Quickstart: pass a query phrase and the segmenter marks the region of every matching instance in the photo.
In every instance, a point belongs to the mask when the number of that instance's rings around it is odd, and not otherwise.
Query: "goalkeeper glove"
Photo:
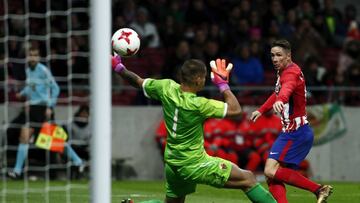
[[[214,84],[218,87],[221,93],[225,91],[226,90],[230,89],[229,84],[228,86],[229,79],[229,75],[233,65],[232,63],[229,63],[226,68],[226,61],[223,59],[217,59],[216,62],[213,59],[210,63],[211,71],[211,79]]]
[[[114,56],[112,56],[112,68],[115,72],[120,73],[126,69],[124,65],[123,65],[121,61],[121,57],[118,55]]]

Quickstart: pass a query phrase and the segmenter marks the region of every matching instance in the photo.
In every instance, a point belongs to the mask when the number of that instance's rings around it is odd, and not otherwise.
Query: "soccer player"
[[[249,171],[243,170],[234,164],[226,160],[216,157],[208,156],[203,147],[204,142],[203,123],[206,118],[213,117],[219,118],[240,115],[241,108],[236,98],[231,91],[228,84],[229,73],[233,64],[226,65],[225,60],[218,59],[210,63],[212,68],[212,81],[220,90],[224,97],[225,102],[199,97],[195,94],[204,87],[207,70],[204,63],[198,60],[192,59],[185,62],[181,68],[180,73],[180,84],[168,79],[155,80],[150,78],[146,79],[141,78],[131,71],[127,70],[121,62],[120,56],[112,57],[112,67],[122,78],[126,80],[135,87],[142,88],[146,97],[161,101],[168,136],[164,155],[165,163],[166,185],[166,196],[165,201],[168,203],[180,203],[185,202],[185,196],[194,192],[197,184],[205,184],[221,188],[237,188],[243,190],[249,199],[253,202],[276,202],[269,192],[256,182],[255,176]]]
[[[285,40],[277,40],[272,43],[271,54],[272,61],[274,66],[277,71],[277,79],[275,91],[260,108],[252,113],[251,120],[255,121],[264,113],[273,108],[275,112],[280,113],[283,127],[282,131],[273,144],[266,162],[264,172],[268,180],[269,189],[278,203],[283,203],[287,202],[286,195],[286,189],[284,183],[310,191],[316,195],[318,203],[325,202],[328,197],[332,192],[332,187],[328,185],[321,185],[310,180],[303,176],[296,170],[301,161],[303,161],[311,149],[313,142],[313,132],[307,120],[306,113],[306,88],[303,74],[299,66],[292,62],[291,53],[291,46],[289,42]]]

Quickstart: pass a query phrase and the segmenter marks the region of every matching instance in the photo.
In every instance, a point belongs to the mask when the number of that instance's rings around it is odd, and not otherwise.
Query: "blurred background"
[[[245,111],[243,117],[232,120],[210,120],[205,123],[206,150],[210,154],[228,159],[247,169],[255,171],[260,178],[267,150],[279,132],[277,116],[270,114],[259,123],[248,123],[248,114],[264,102],[274,89],[276,77],[269,52],[271,42],[279,37],[291,41],[293,61],[301,66],[307,83],[308,115],[316,135],[315,145],[302,168],[304,174],[319,180],[335,180],[360,181],[360,133],[358,128],[360,117],[360,2],[348,0],[268,0],[112,0],[112,34],[119,28],[129,27],[135,30],[141,37],[141,48],[135,57],[123,59],[127,68],[146,78],[171,78],[178,82],[178,71],[184,61],[190,58],[202,59],[207,65],[210,60],[222,57],[234,64],[231,80],[231,87]],[[60,94],[55,111],[55,123],[67,126],[71,125],[80,107],[89,105],[90,90],[89,85],[89,22],[91,15],[89,11],[89,2],[85,0],[53,1],[44,0],[2,0],[0,6],[0,102],[2,167],[6,167],[14,163],[16,146],[18,141],[8,131],[8,127],[23,105],[15,96],[25,84],[26,47],[30,46],[40,48],[40,61],[50,69],[60,87]],[[114,179],[131,179],[150,180],[163,178],[162,152],[166,135],[163,128],[161,108],[157,102],[146,99],[142,92],[131,87],[114,73],[112,79],[112,163]],[[217,99],[222,97],[208,79],[207,85],[200,95]],[[30,151],[28,165],[50,164],[34,152]],[[64,173],[59,166],[52,177],[57,180],[63,178]],[[81,156],[91,162],[91,157]],[[53,158],[60,164],[64,162]],[[90,108],[87,117],[91,116]]]

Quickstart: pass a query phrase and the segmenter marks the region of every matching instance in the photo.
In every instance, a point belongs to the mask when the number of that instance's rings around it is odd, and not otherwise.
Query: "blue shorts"
[[[300,127],[296,130],[292,132],[286,133],[280,133],[278,137],[274,143],[269,153],[268,157],[276,160],[289,167],[296,168],[305,158],[309,152],[313,144],[314,137],[313,132],[310,126],[307,124]]]

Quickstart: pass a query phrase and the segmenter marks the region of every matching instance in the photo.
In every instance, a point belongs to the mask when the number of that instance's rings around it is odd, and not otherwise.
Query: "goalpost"
[[[110,37],[111,39],[110,31],[111,17],[110,0],[91,0],[91,12],[92,16],[91,31],[91,76],[92,74],[91,88],[93,91],[91,99],[92,101],[93,117],[93,131],[94,135],[92,141],[92,158],[93,158],[91,166],[92,172],[92,202],[97,203],[103,202],[107,203],[111,202],[110,196],[111,196],[110,182],[111,168],[110,170],[111,156],[111,135],[111,89],[110,48]]]
[[[110,64],[111,14],[111,0],[67,0],[61,1],[43,0],[3,0],[0,4],[0,71],[0,137],[0,202],[77,202],[82,198],[81,202],[86,202],[82,196],[90,196],[90,202],[111,202],[111,71]],[[50,163],[49,152],[46,152],[46,158],[43,166],[35,166],[27,159],[24,165],[24,177],[18,181],[12,181],[7,176],[7,172],[13,168],[12,164],[8,165],[8,154],[17,152],[17,145],[9,147],[6,132],[11,125],[11,120],[17,115],[21,108],[22,102],[16,100],[14,96],[20,89],[24,82],[22,77],[17,78],[16,74],[27,64],[24,51],[31,41],[36,41],[41,49],[41,54],[40,62],[44,64],[52,71],[56,81],[60,84],[61,94],[55,112],[55,121],[68,126],[72,121],[78,103],[90,103],[92,131],[90,170],[90,187],[86,184],[74,183],[70,178],[72,164],[69,159],[65,164],[56,164]],[[62,170],[65,179],[59,183],[50,181],[50,170]],[[79,67],[75,62],[79,60],[88,60],[90,74],[77,71]],[[74,84],[73,80],[89,80],[90,88]],[[90,27],[85,26],[77,22],[88,16]],[[74,92],[77,88],[85,88],[84,92],[89,91],[90,95],[78,94]],[[44,174],[36,182],[32,172]],[[35,149],[34,144],[30,144],[30,149]],[[78,197],[74,201],[73,196]]]

